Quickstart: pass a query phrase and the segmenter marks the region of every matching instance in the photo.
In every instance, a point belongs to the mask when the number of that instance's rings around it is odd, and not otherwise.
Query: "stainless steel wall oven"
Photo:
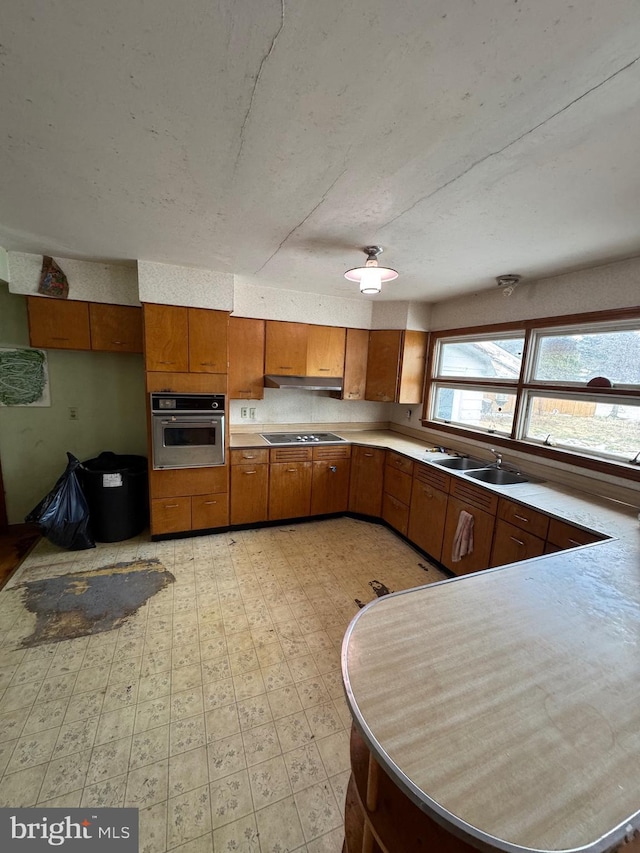
[[[225,463],[225,396],[221,394],[189,394],[165,392],[151,392],[152,456],[154,469],[166,469],[219,466]]]

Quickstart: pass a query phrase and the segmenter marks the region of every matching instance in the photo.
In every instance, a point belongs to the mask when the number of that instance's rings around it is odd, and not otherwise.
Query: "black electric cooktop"
[[[324,443],[338,443],[346,441],[333,433],[321,432],[308,434],[296,433],[273,433],[261,434],[261,437],[265,439],[269,444],[277,445],[290,444],[298,444],[307,443],[311,444]]]

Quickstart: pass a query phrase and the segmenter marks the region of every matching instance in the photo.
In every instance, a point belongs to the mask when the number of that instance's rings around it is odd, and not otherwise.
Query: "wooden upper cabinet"
[[[345,327],[308,325],[306,368],[305,375],[310,376],[338,377],[343,375],[345,355]]]
[[[346,332],[343,391],[338,396],[347,400],[364,400],[367,371],[367,361],[369,342],[369,334],[367,330],[348,328]]]
[[[264,373],[265,321],[260,319],[249,319],[230,316],[228,345],[229,359],[228,392],[230,399],[262,399],[264,395]]]
[[[194,308],[188,308],[189,359],[189,371],[204,373],[227,373],[228,365],[228,328],[229,314],[223,311]]]
[[[398,330],[376,330],[370,332],[369,339],[365,395],[365,399],[380,402],[395,402],[397,392],[402,338],[402,332]]]
[[[178,372],[188,372],[189,368],[188,323],[188,309],[184,307],[145,303],[143,309],[146,371]]]
[[[407,330],[403,332],[402,341],[399,388],[396,402],[406,404],[416,404],[422,402],[426,363],[428,336],[426,332]]]
[[[89,318],[89,303],[42,297],[34,297],[28,296],[27,300],[30,346],[41,348],[59,348],[77,350],[91,350],[91,340]]]
[[[116,305],[101,303],[89,303],[89,312],[91,336],[91,349],[101,351],[139,353],[143,351],[142,310],[135,306]]]
[[[267,320],[266,325],[265,354],[265,374],[302,376],[306,374],[308,329],[306,324]]]
[[[370,331],[365,399],[380,402],[420,403],[422,399],[428,337],[426,332],[394,330],[377,330]]]

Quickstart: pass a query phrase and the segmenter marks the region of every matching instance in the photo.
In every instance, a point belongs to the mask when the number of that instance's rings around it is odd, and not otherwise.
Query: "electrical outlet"
[[[246,407],[241,407],[240,414],[241,414],[241,418],[247,418],[248,416],[248,408]]]
[[[412,411],[411,409],[407,409],[406,412],[407,419],[409,419],[410,420],[412,415]]]
[[[72,420],[78,420],[78,408],[76,407],[69,407],[68,411],[69,413],[69,419]]]
[[[255,407],[251,407],[249,410],[249,416],[250,418],[255,420],[256,414],[256,409]]]

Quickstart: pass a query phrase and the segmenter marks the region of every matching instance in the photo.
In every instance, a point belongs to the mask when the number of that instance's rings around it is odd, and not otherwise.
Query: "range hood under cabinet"
[[[294,389],[300,389],[322,391],[341,391],[343,386],[343,377],[305,376],[279,375],[265,375],[264,380],[264,387],[269,388]]]

